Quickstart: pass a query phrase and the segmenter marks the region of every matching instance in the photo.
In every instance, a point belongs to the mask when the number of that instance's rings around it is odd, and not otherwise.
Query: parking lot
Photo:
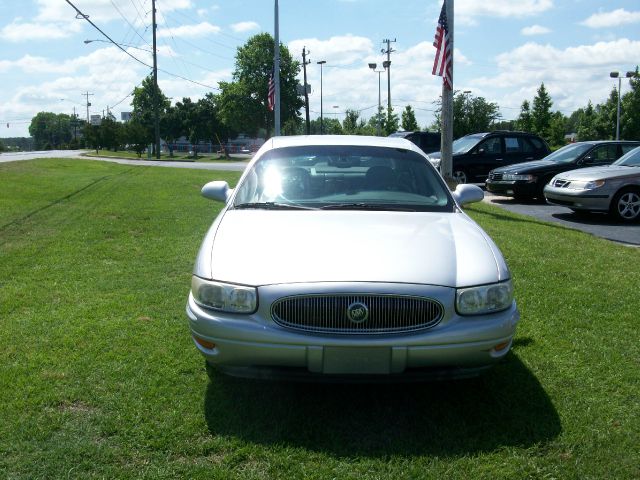
[[[512,212],[531,216],[540,220],[557,223],[567,227],[590,233],[596,236],[634,247],[640,247],[640,223],[625,224],[618,221],[609,215],[596,213],[590,213],[576,214],[568,208],[546,204],[536,200],[526,201],[516,200],[509,197],[497,196],[485,190],[485,201]]]

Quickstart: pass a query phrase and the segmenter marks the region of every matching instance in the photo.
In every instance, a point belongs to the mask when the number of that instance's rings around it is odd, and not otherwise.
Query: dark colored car
[[[404,138],[410,141],[419,147],[423,152],[428,153],[439,151],[441,147],[441,138],[440,133],[420,131],[401,131],[390,134],[389,137]]]
[[[544,187],[554,176],[560,173],[581,168],[598,166],[610,164],[634,148],[640,146],[640,142],[626,141],[587,141],[568,144],[539,161],[532,161],[495,169],[490,172],[486,182],[486,189],[492,193],[519,198],[535,198],[544,199]]]
[[[541,137],[530,133],[511,131],[495,131],[486,133],[469,134],[454,141],[452,148],[453,155],[452,162],[452,177],[459,183],[484,183],[489,172],[493,169],[525,161],[543,158],[550,153],[549,147]],[[427,155],[433,165],[439,168],[440,164],[440,152]]]

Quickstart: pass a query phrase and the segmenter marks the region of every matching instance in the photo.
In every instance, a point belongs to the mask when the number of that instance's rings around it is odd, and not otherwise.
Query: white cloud
[[[297,57],[301,54],[303,47],[310,51],[310,57],[313,61],[326,60],[328,66],[345,65],[360,61],[365,67],[366,63],[365,57],[373,54],[373,43],[369,38],[350,35],[332,37],[327,40],[320,40],[316,38],[312,38],[295,40],[289,43],[288,47],[292,54]]]
[[[455,8],[456,21],[464,25],[473,25],[477,24],[477,17],[481,16],[505,18],[512,17],[518,18],[537,15],[553,8],[553,0],[520,0],[516,1],[510,0],[457,0]]]
[[[635,23],[640,23],[640,11],[636,12],[629,12],[622,8],[609,12],[602,12],[594,14],[581,23],[581,24],[590,28],[604,28],[615,27]]]
[[[203,37],[209,35],[214,35],[220,33],[221,28],[208,22],[200,22],[202,23],[191,25],[183,25],[179,27],[170,29],[159,29],[157,35],[160,38],[166,37],[183,38],[188,38]]]
[[[259,23],[252,21],[246,21],[237,23],[231,25],[232,30],[236,33],[246,33],[244,32],[259,30],[260,28]]]
[[[33,23],[27,22],[15,21],[2,28],[0,32],[0,38],[12,42],[24,42],[34,40],[54,40],[68,37],[81,31],[83,26],[78,23]]]
[[[475,78],[471,83],[475,87],[499,94],[498,103],[503,108],[507,107],[518,108],[523,100],[532,98],[540,84],[544,82],[554,101],[554,108],[567,114],[584,105],[590,100],[596,103],[603,101],[609,93],[613,85],[608,76],[610,71],[626,68],[630,70],[636,65],[629,63],[630,59],[640,58],[640,41],[621,39],[613,41],[596,43],[591,45],[582,45],[560,49],[548,44],[544,45],[532,42],[528,43],[496,57],[497,71],[495,75]],[[517,114],[517,109],[505,113],[505,118],[514,118]]]
[[[521,31],[521,34],[527,36],[531,36],[542,35],[550,33],[551,31],[550,29],[539,25],[531,25],[533,26],[523,28]]]

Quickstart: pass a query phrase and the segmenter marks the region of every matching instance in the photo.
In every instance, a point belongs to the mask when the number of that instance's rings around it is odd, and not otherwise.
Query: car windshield
[[[611,165],[625,166],[634,167],[640,167],[640,146],[627,153],[621,157],[615,162]]]
[[[558,163],[570,163],[574,161],[584,153],[593,147],[591,144],[569,144],[557,150],[543,159],[545,160],[552,161]]]
[[[386,147],[309,145],[275,149],[267,152],[257,160],[238,187],[233,204],[234,208],[296,209],[301,211],[308,208],[323,209],[424,211],[453,211],[454,203],[444,183],[436,171],[423,156],[410,150]]]
[[[475,146],[484,137],[480,135],[468,135],[458,139],[453,142],[452,147],[452,151],[454,154],[459,153],[465,153]]]

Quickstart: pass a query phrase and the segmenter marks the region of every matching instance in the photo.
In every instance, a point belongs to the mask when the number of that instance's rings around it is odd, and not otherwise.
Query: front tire
[[[640,190],[635,188],[625,188],[618,192],[614,197],[611,203],[610,209],[610,213],[620,220],[626,222],[632,222],[640,220]]]

